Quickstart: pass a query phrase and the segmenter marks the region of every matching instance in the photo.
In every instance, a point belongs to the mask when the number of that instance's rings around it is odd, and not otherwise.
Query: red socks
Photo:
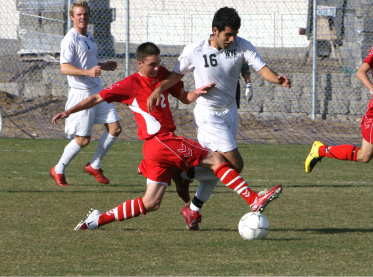
[[[128,219],[139,216],[141,214],[145,215],[146,213],[141,196],[137,199],[129,200],[121,204],[117,207],[105,213],[100,216],[98,226],[101,226],[114,221],[116,220],[121,221],[127,219]]]
[[[244,180],[238,173],[236,170],[231,168],[229,163],[224,163],[217,168],[214,173],[225,185],[235,191],[242,197],[246,200],[249,205],[253,203],[257,196],[257,193],[251,190],[248,186]]]
[[[357,155],[359,148],[352,145],[344,144],[346,145],[328,146],[324,145],[319,148],[319,156],[322,157],[327,157],[342,160],[356,161]]]

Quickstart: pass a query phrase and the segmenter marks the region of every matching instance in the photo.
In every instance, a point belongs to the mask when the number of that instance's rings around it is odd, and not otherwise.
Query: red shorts
[[[145,141],[143,148],[143,152],[144,158],[139,167],[139,173],[151,180],[159,182],[165,182],[171,185],[171,177],[175,167],[181,168],[182,170],[187,171],[192,167],[197,166],[205,158],[208,153],[208,150],[202,147],[198,142],[182,137],[177,137],[174,133],[168,132],[170,133],[161,133],[152,138]]]
[[[370,101],[366,112],[362,119],[361,124],[361,129],[362,137],[368,142],[372,144],[373,144],[373,123],[372,125],[373,117],[373,99]]]

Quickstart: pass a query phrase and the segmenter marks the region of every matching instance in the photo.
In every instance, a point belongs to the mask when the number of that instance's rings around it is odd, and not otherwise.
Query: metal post
[[[66,34],[72,27],[72,23],[70,17],[69,11],[71,4],[72,6],[72,2],[73,1],[69,0],[67,2],[67,27]],[[67,85],[67,97],[69,93],[69,85]]]
[[[68,0],[67,5],[67,33],[71,28],[72,27],[71,22],[69,12],[70,7],[72,3],[71,0]]]
[[[313,82],[312,87],[313,85],[312,105],[312,119],[313,121],[316,117],[316,109],[317,81],[317,0],[313,0]]]
[[[0,105],[0,135],[1,137],[2,127],[2,108]]]
[[[127,0],[126,5],[126,22],[127,26],[126,35],[126,51],[125,55],[126,59],[126,66],[125,75],[126,77],[130,75],[130,5],[129,0]]]

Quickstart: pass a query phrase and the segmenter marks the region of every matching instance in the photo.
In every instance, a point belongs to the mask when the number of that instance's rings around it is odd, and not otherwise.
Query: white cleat
[[[91,229],[97,229],[98,227],[98,222],[101,215],[101,214],[98,210],[94,209],[92,209],[88,212],[87,217],[87,219],[83,221],[83,219],[74,229],[74,230]]]

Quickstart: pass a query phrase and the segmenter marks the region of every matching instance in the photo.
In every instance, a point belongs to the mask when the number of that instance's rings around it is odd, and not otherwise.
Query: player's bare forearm
[[[291,81],[286,77],[288,76],[283,76],[279,75],[271,70],[269,67],[265,66],[260,70],[258,71],[262,78],[267,81],[276,84],[278,84],[283,87],[291,88]]]
[[[195,90],[191,92],[187,92],[183,90],[179,98],[180,101],[185,104],[189,104],[195,101],[196,101],[197,98],[202,95],[208,93],[208,91],[212,88],[217,84],[212,82]]]
[[[81,69],[74,66],[68,63],[65,63],[60,65],[60,69],[61,73],[65,75],[76,76],[89,76],[94,78],[98,78],[100,76],[101,70],[101,66],[98,65],[93,67],[90,69]]]
[[[147,108],[149,113],[150,113],[154,110],[154,106],[159,106],[160,104],[160,94],[166,90],[172,87],[180,81],[184,75],[182,74],[178,74],[174,72],[170,72],[165,78],[159,85],[151,94],[148,98],[147,101]]]
[[[70,114],[74,113],[91,108],[99,104],[104,101],[100,95],[99,94],[95,94],[83,100],[71,108],[63,112],[57,114],[53,117],[52,122],[52,123],[56,124],[58,119],[62,119],[67,118],[71,115]]]

